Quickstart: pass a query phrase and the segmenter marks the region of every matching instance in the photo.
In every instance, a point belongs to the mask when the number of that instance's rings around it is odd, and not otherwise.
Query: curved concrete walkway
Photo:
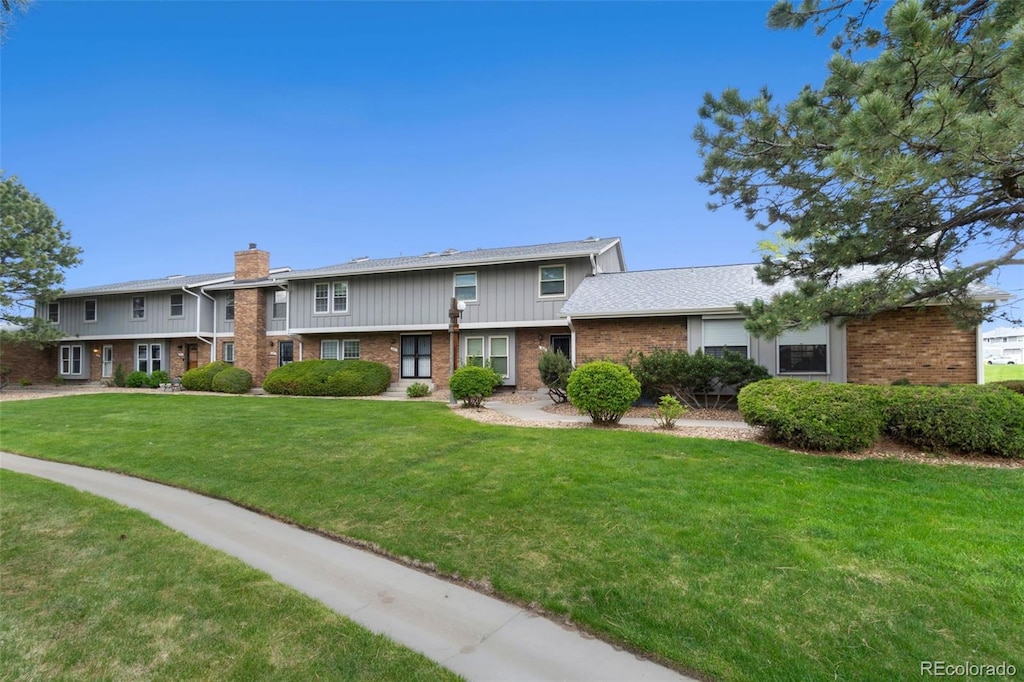
[[[226,502],[128,476],[0,452],[0,468],[41,477],[101,496],[144,512],[163,523],[211,547],[226,552],[324,604],[356,622],[417,651],[470,680],[690,680],[685,676],[507,603],[417,571],[391,561],[240,508]]]

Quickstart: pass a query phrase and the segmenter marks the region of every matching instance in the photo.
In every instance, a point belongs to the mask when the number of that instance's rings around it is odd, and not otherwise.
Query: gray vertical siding
[[[620,259],[620,250],[613,247],[597,257],[597,263],[601,273],[607,273],[620,272],[626,269]]]
[[[59,300],[60,312],[59,329],[67,336],[128,335],[150,335],[154,334],[183,335],[196,332],[196,297],[184,292],[159,291],[134,294],[124,294],[77,298],[67,298]],[[170,317],[171,293],[181,293],[183,297],[183,317]],[[138,296],[145,297],[145,318],[137,319],[132,318],[132,299]],[[97,300],[97,318],[95,322],[86,322],[84,318],[85,300]]]
[[[566,297],[541,298],[539,294],[539,263],[492,265],[481,267],[376,274],[291,282],[289,286],[291,328],[390,327],[416,325],[447,325],[450,301],[454,293],[454,273],[459,272],[477,272],[477,301],[468,303],[462,318],[462,324],[485,324],[559,319],[559,312],[568,296],[592,270],[587,258],[552,261],[550,265],[566,265]],[[343,281],[348,283],[348,314],[314,314],[314,283]]]

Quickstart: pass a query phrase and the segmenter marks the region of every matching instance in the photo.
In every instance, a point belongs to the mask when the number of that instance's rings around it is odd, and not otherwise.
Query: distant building
[[[982,333],[982,355],[986,362],[990,359],[1003,358],[1017,364],[1024,364],[1024,327],[1011,328],[1006,326]]]

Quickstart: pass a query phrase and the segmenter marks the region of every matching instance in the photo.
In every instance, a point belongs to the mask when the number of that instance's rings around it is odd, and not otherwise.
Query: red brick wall
[[[235,252],[234,256],[235,260],[235,280],[252,280],[264,278],[269,275],[269,262],[270,256],[269,252],[254,248],[246,250]]]
[[[235,307],[234,330],[235,356],[234,365],[248,371],[252,374],[254,385],[261,385],[270,369],[277,364],[270,362],[270,344],[266,335],[266,297],[264,289],[235,289]],[[223,358],[222,352],[217,356]]]
[[[0,346],[0,365],[10,370],[9,379],[11,385],[18,385],[20,380],[25,379],[34,384],[51,384],[58,372],[58,352],[56,346],[48,347],[40,349],[32,344],[20,343],[5,343]]]
[[[546,327],[542,328],[525,328],[516,330],[516,391],[535,391],[543,387],[538,368],[539,359],[542,353],[541,347],[548,348],[551,334],[570,334],[569,328]]]
[[[974,330],[966,331],[958,328],[949,318],[942,307],[933,306],[920,309],[904,309],[880,314],[869,320],[853,320],[846,325],[847,343],[847,381],[851,383],[887,384],[896,379],[905,378],[916,384],[959,383],[977,383],[977,336]]]
[[[687,321],[685,316],[669,317],[630,318],[603,320],[574,320],[576,334],[576,365],[595,360],[610,360],[622,363],[630,351],[648,352],[655,348],[674,350],[687,350]]]

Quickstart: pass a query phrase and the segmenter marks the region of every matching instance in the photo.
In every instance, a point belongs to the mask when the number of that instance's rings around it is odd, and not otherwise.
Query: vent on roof
[[[177,274],[175,275],[166,276],[168,280],[179,279],[183,278],[186,276],[181,274]]]
[[[423,257],[436,257],[440,255],[438,252],[429,251],[425,253],[424,252]]]
[[[583,240],[586,243],[592,243],[598,241],[598,238],[595,236],[588,236],[587,238]]]
[[[359,257],[355,257],[350,260],[349,263],[358,263],[365,262],[369,260],[370,260],[368,256],[361,256]]]
[[[453,255],[459,253],[459,249],[449,248],[443,251],[441,255],[448,256]]]

